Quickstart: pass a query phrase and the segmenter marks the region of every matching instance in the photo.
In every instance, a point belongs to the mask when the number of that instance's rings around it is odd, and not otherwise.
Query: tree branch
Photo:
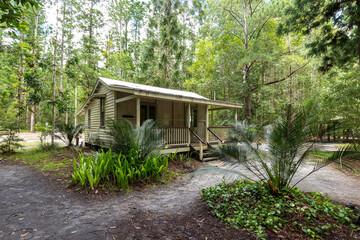
[[[262,84],[260,84],[257,86],[251,89],[251,91],[257,90],[256,89],[260,86],[266,86],[274,84],[285,81],[287,79],[297,72],[298,71],[305,67],[310,61],[308,61],[308,62],[296,69],[286,76],[285,77],[278,80],[273,81]]]
[[[256,38],[258,38],[262,30],[268,21],[269,21],[270,17],[265,20],[267,21],[264,21],[264,22],[258,31]],[[255,31],[251,34],[250,38],[251,40],[256,31],[254,30]]]
[[[241,26],[244,28],[244,25],[239,21],[243,19],[237,14],[233,11],[229,9],[225,8],[223,8],[224,10],[230,13],[230,14],[240,25]]]

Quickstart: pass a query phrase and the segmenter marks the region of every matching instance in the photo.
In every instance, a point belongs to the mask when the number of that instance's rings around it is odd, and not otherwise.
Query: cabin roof
[[[191,98],[196,99],[209,100],[209,99],[200,95],[196,93],[186,91],[170,89],[141,84],[116,80],[100,77],[98,78],[107,85],[111,87],[113,87],[125,89],[132,89],[130,90],[149,92],[161,94],[165,95],[182,96],[180,97]]]
[[[100,98],[104,96],[97,96],[96,90],[103,84],[112,90],[117,91],[121,91],[130,93],[138,96],[155,98],[169,100],[197,103],[210,105],[225,108],[240,108],[243,106],[242,104],[229,102],[224,101],[212,100],[193,92],[184,91],[165,88],[157,87],[141,84],[134,83],[111,79],[99,77],[90,95],[83,105],[77,113],[78,114],[84,110],[90,103],[94,98]]]

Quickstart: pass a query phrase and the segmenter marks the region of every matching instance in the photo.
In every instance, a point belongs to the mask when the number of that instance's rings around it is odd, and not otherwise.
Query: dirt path
[[[0,164],[0,239],[119,239],[166,239],[167,224],[173,229],[172,236],[176,236],[177,232],[184,231],[182,226],[167,222],[167,216],[188,216],[199,204],[200,189],[213,185],[222,179],[210,168],[206,170],[201,170],[183,177],[166,186],[155,188],[148,188],[142,191],[134,191],[129,194],[120,193],[100,198],[87,197],[82,194],[65,189],[62,185],[50,182],[47,177],[24,166],[19,166]],[[357,178],[348,176],[333,168],[327,167],[309,178],[300,185],[301,189],[308,191],[320,191],[328,194],[333,198],[346,203],[350,202],[360,204],[360,182]],[[144,226],[152,227],[153,221],[162,222],[162,226],[150,231],[157,231],[157,235],[145,237],[143,233]],[[199,215],[194,224],[199,228],[205,218]],[[303,171],[310,170],[306,166]],[[227,234],[226,230],[220,234]],[[222,227],[214,226],[214,229]],[[167,239],[182,239],[180,238],[172,238]]]
[[[66,191],[60,184],[49,183],[48,178],[24,166],[0,165],[0,239],[19,239],[22,235],[24,239],[108,239],[119,231],[113,226],[117,226],[119,221],[132,215],[132,212],[144,212],[154,215],[165,215],[178,214],[189,211],[189,206],[193,205],[199,198],[200,188],[212,185],[213,181],[211,174],[198,174],[190,180],[177,180],[173,184],[155,189],[149,188],[142,192],[136,191],[129,194],[119,194],[99,199],[87,198],[80,194],[73,193],[71,189]]]

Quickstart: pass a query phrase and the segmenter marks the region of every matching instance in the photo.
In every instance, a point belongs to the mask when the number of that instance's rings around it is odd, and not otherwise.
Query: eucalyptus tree
[[[244,56],[239,64],[242,69],[242,81],[246,89],[245,100],[244,98],[245,106],[245,117],[249,120],[252,116],[252,101],[253,93],[259,86],[257,79],[252,77],[252,73],[257,66],[261,63],[261,58],[258,56],[264,56],[264,50],[257,47],[259,45],[259,41],[265,41],[262,38],[272,20],[276,15],[281,7],[281,1],[274,1],[270,2],[262,0],[231,0],[221,2],[222,9],[230,15],[234,24],[233,35],[240,40],[239,45],[243,52],[243,56]],[[302,67],[296,69],[283,78],[262,84],[264,85],[271,85],[285,80]],[[271,48],[273,46],[267,46]],[[272,53],[267,52],[271,55]]]
[[[184,80],[183,72],[187,72],[187,66],[185,66],[185,57],[187,45],[191,42],[190,35],[185,32],[189,28],[182,19],[184,19],[184,17],[192,19],[188,21],[196,21],[196,19],[191,13],[197,10],[199,4],[193,4],[197,1],[165,0],[151,0],[150,13],[148,17],[147,37],[143,51],[141,65],[144,81],[150,81],[151,84],[167,87],[171,86],[182,87]]]
[[[31,132],[35,132],[36,114],[36,107],[41,103],[42,99],[43,86],[40,73],[41,69],[38,68],[38,62],[41,56],[43,47],[43,41],[46,36],[46,32],[43,28],[45,21],[45,11],[41,5],[37,8],[31,7],[25,12],[27,13],[25,18],[27,22],[28,30],[25,34],[25,40],[28,44],[29,48],[26,59],[26,65],[24,77],[25,83],[27,90],[27,103],[29,111],[29,129]]]
[[[83,76],[82,83],[89,93],[96,79],[97,73],[99,69],[99,62],[100,58],[99,39],[101,34],[101,30],[104,25],[103,15],[99,8],[100,2],[99,0],[83,0],[76,2],[76,7],[77,13],[76,18],[78,22],[77,26],[80,30],[82,47],[79,49],[81,54],[81,67],[78,69],[83,72]]]
[[[135,65],[137,65],[139,60],[140,54],[140,47],[141,41],[140,37],[141,33],[141,29],[143,28],[143,24],[146,13],[147,4],[141,1],[132,1],[130,7],[131,16],[132,20],[132,31],[131,29],[132,35],[132,40],[130,44],[129,43],[129,48],[131,48],[131,52],[133,53]]]
[[[60,98],[58,102],[59,117],[59,121],[62,122],[61,113],[65,112],[65,124],[68,124],[69,118],[69,114],[71,111],[71,94],[70,87],[78,83],[72,82],[71,78],[67,77],[66,71],[65,67],[67,62],[74,54],[75,49],[74,47],[75,43],[74,38],[76,24],[74,20],[76,13],[76,3],[72,0],[62,0],[61,16],[61,31],[60,54],[60,65],[59,88],[59,92]]]

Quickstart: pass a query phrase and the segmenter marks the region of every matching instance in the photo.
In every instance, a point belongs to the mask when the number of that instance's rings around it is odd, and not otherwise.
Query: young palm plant
[[[259,181],[265,183],[269,188],[271,192],[276,193],[286,187],[294,187],[305,178],[328,164],[337,160],[343,156],[352,153],[354,149],[352,146],[344,148],[334,153],[329,157],[316,161],[312,170],[297,181],[293,181],[294,177],[310,152],[314,150],[314,142],[311,142],[312,138],[318,135],[317,119],[313,114],[311,110],[307,111],[304,110],[293,113],[290,108],[285,115],[277,120],[273,125],[272,133],[270,134],[268,150],[258,150],[254,142],[257,138],[259,134],[253,125],[249,125],[245,122],[237,122],[230,131],[230,135],[233,141],[233,144],[221,146],[218,151],[229,163],[231,167],[228,171],[239,175],[253,181]],[[241,171],[237,170],[238,164],[244,166],[247,171]]]
[[[82,132],[83,129],[81,124],[77,125],[76,125],[69,123],[67,124],[61,124],[58,128],[59,133],[60,131],[60,135],[56,135],[56,137],[63,141],[66,145],[67,147],[71,147],[72,145],[73,140],[79,137]]]
[[[146,120],[140,128],[133,127],[132,123],[127,120],[119,120],[117,119],[112,121],[112,124],[110,124],[111,134],[114,140],[111,148],[114,152],[133,157],[139,162],[143,162],[149,157],[153,154],[157,154],[160,146],[163,144],[162,131],[157,129],[155,121],[151,120]]]

